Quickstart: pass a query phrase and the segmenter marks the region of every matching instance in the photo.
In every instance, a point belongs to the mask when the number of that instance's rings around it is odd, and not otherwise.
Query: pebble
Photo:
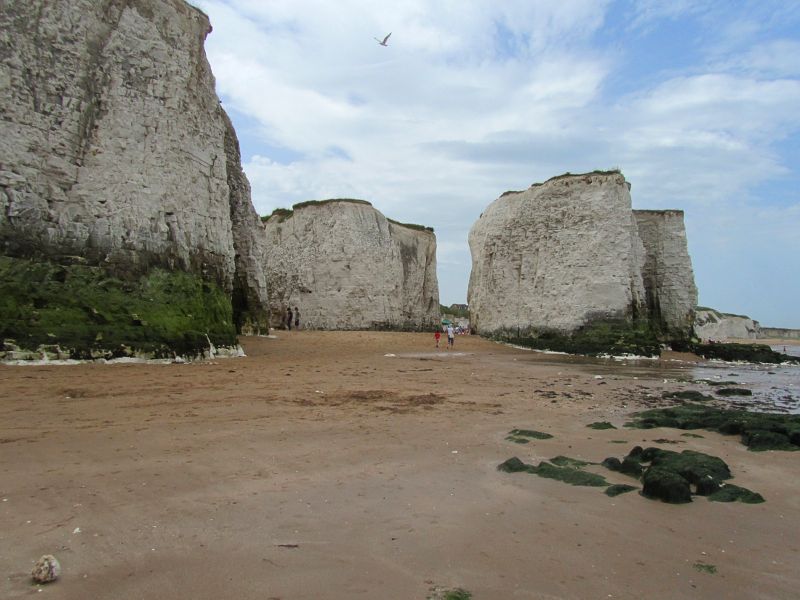
[[[34,582],[42,584],[54,581],[58,578],[61,572],[61,566],[57,559],[52,555],[43,555],[36,563],[31,573],[31,576]]]

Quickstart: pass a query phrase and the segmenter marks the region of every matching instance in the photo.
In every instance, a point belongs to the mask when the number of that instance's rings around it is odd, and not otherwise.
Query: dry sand
[[[473,337],[457,337],[455,351],[433,350],[433,335],[359,332],[343,333],[301,331],[243,340],[248,357],[182,365],[0,366],[0,598],[149,599],[423,599],[434,586],[467,588],[475,599],[660,598],[797,598],[800,590],[800,453],[752,453],[733,438],[702,431],[703,438],[687,438],[674,429],[592,431],[586,424],[606,419],[621,427],[628,414],[668,389],[687,388],[671,379],[680,363],[661,361],[645,367],[591,365],[501,346]],[[712,503],[702,498],[681,507],[645,499],[634,492],[609,499],[600,488],[576,487],[532,475],[498,473],[496,465],[514,455],[532,463],[561,454],[594,461],[626,454],[633,445],[653,445],[658,438],[678,441],[663,448],[700,450],[722,457],[731,467],[736,483],[762,493],[768,502],[758,505]],[[64,572],[58,582],[38,588],[29,582],[33,562],[47,552],[59,557]],[[520,446],[503,438],[515,426],[553,433],[554,438]],[[632,480],[597,467],[614,484]],[[698,570],[695,564],[714,565],[716,574]]]

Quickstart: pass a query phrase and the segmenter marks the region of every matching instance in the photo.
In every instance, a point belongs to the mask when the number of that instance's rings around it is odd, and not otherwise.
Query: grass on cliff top
[[[52,262],[0,257],[0,340],[9,339],[23,349],[35,350],[41,345],[58,345],[73,358],[86,359],[97,355],[118,356],[131,355],[131,350],[149,353],[157,356],[194,355],[208,348],[208,337],[216,346],[231,346],[237,342],[230,297],[218,286],[195,275],[179,271],[173,272],[157,269],[136,280],[127,281],[111,276],[102,268],[75,264],[63,265]]]
[[[568,178],[595,175],[613,175],[617,174],[622,175],[622,171],[617,167],[607,170],[596,169],[590,172],[573,174],[568,172],[550,178],[542,182],[532,184],[531,187],[537,187],[545,184],[549,182]]]
[[[416,224],[404,223],[388,218],[387,219],[389,222],[395,225],[407,228],[420,231],[434,232],[434,228],[422,225]]]

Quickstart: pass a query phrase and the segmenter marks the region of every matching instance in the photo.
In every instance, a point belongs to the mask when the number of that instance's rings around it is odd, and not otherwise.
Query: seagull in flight
[[[388,46],[387,41],[392,34],[391,32],[388,34],[381,40],[377,38],[374,38],[379,44],[380,45],[385,47]]]

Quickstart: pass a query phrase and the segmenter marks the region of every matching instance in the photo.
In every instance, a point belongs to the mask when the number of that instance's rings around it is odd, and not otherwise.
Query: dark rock
[[[628,457],[625,457],[622,462],[619,471],[624,474],[634,477],[638,479],[641,475],[643,471],[643,468],[639,461],[632,459]]]
[[[499,465],[497,469],[501,471],[510,473],[526,471],[528,470],[530,466],[521,461],[518,457],[512,457]]]
[[[598,430],[617,429],[614,425],[606,421],[601,422],[595,422],[587,425],[587,427],[593,429]]]
[[[642,495],[652,499],[657,499],[669,503],[679,504],[691,502],[691,494],[689,482],[679,475],[668,470],[656,467],[651,467],[643,475],[643,486]]]
[[[695,390],[682,390],[684,391],[668,392],[663,392],[662,397],[666,399],[677,399],[701,402],[711,400],[715,399],[711,396]]]
[[[750,430],[742,434],[742,442],[751,450],[757,451],[770,450],[798,449],[791,442],[787,435],[778,432],[759,430]]]
[[[721,483],[710,477],[708,477],[697,482],[696,483],[696,494],[702,496],[708,496],[716,492],[720,489],[720,484]]]
[[[614,457],[608,457],[601,462],[601,465],[608,469],[612,471],[619,472],[621,469],[621,462],[618,458]]]
[[[752,396],[752,391],[748,389],[744,388],[736,388],[728,387],[726,388],[721,388],[715,391],[718,395],[727,397],[734,396]]]
[[[638,489],[634,486],[623,484],[617,484],[609,486],[604,493],[611,497],[613,497]]]
[[[709,501],[726,502],[732,502],[736,501],[751,504],[761,503],[765,502],[764,497],[757,493],[742,487],[731,484],[724,484],[719,490],[708,496]]]

